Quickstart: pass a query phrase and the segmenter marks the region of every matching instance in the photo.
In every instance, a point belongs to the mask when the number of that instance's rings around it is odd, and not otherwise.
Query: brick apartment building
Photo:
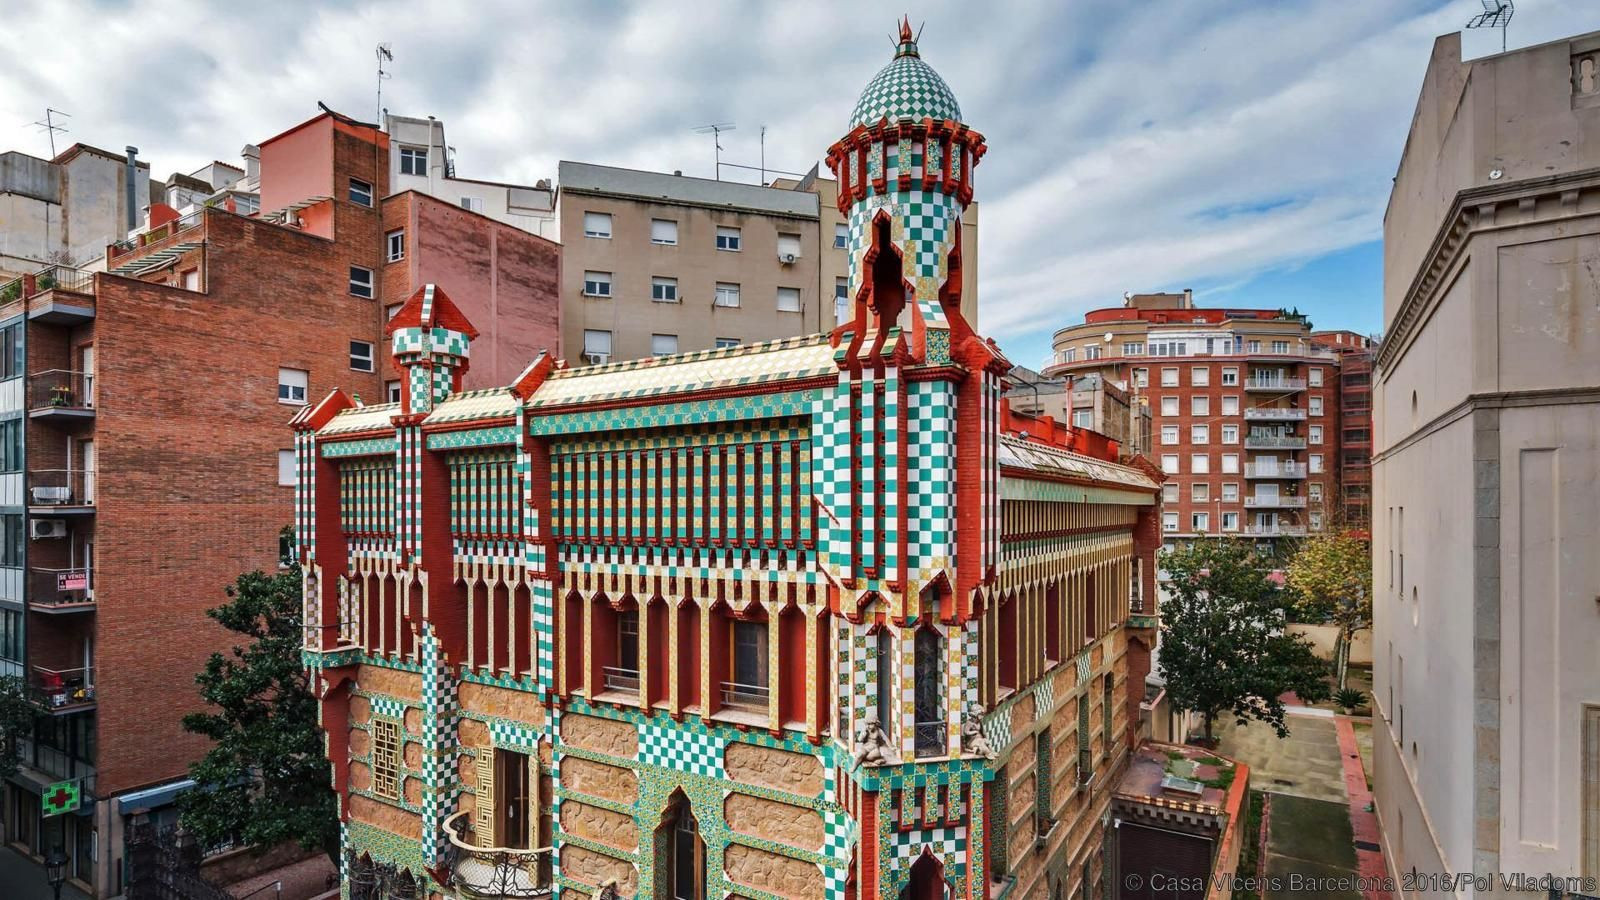
[[[1206,534],[1233,534],[1270,540],[1320,531],[1337,511],[1340,444],[1345,431],[1341,410],[1340,354],[1317,344],[1304,317],[1278,310],[1198,308],[1189,293],[1132,295],[1124,306],[1090,311],[1084,323],[1059,330],[1054,337],[1055,362],[1044,373],[1056,377],[1098,376],[1132,393],[1150,409],[1151,435],[1147,454],[1166,471],[1162,530],[1168,539]]]
[[[279,565],[279,530],[290,524],[294,469],[283,425],[308,398],[338,383],[377,403],[393,379],[387,355],[378,353],[386,317],[415,281],[445,278],[472,286],[471,312],[486,330],[479,363],[464,386],[510,377],[511,361],[557,344],[559,255],[555,244],[448,203],[410,192],[387,197],[388,138],[372,126],[326,112],[260,144],[260,216],[201,206],[185,214],[157,203],[134,238],[109,247],[104,274],[56,267],[1,286],[0,328],[6,349],[0,383],[0,435],[7,474],[0,475],[0,514],[5,550],[0,559],[0,653],[12,671],[22,670],[50,716],[24,747],[25,770],[4,787],[4,837],[36,857],[59,845],[70,855],[69,874],[97,898],[121,892],[124,825],[138,811],[165,823],[177,817],[173,801],[205,743],[181,730],[181,716],[199,706],[193,679],[209,652],[230,646],[231,637],[204,617],[238,573]],[[82,807],[65,815],[42,816],[40,796],[60,782],[73,782],[83,793]]]

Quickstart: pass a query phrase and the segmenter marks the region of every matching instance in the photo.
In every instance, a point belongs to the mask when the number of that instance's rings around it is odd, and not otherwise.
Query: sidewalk
[[[1359,871],[1368,884],[1381,884],[1390,874],[1384,857],[1376,814],[1368,809],[1372,806],[1372,796],[1367,787],[1362,761],[1351,718],[1339,715],[1335,721],[1348,799],[1349,815],[1353,832]],[[1366,900],[1388,900],[1390,894],[1386,891],[1370,889],[1365,892]]]
[[[53,893],[46,880],[44,867],[29,860],[10,848],[0,847],[0,887],[6,900],[53,900]],[[87,895],[68,884],[63,886],[61,893],[62,900],[88,900]]]

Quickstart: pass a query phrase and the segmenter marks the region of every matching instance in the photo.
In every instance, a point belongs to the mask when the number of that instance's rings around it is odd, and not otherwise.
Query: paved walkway
[[[1281,740],[1270,726],[1255,722],[1244,725],[1233,725],[1219,731],[1219,753],[1242,761],[1251,767],[1251,785],[1253,789],[1319,800],[1343,803],[1346,798],[1343,769],[1340,761],[1334,721],[1328,718],[1295,716],[1290,722],[1290,736]]]
[[[53,900],[53,895],[46,879],[44,867],[29,860],[9,847],[0,847],[0,896],[8,900]],[[69,884],[63,886],[61,894],[62,900],[87,900],[87,896]]]
[[[1368,888],[1364,893],[1365,900],[1388,900],[1390,892],[1377,888],[1389,874],[1382,848],[1377,816],[1372,810],[1372,795],[1368,788],[1358,741],[1350,717],[1339,716],[1336,720],[1339,750],[1342,758],[1348,802],[1348,813],[1352,828],[1359,872]]]

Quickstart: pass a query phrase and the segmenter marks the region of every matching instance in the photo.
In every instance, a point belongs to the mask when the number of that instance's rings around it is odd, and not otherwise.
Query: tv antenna
[[[720,144],[720,136],[722,132],[735,130],[737,126],[733,123],[714,123],[692,129],[694,133],[701,134],[710,133],[714,135],[714,139],[716,171],[716,180],[720,180],[720,151],[723,149]]]
[[[55,137],[57,133],[65,133],[69,130],[64,126],[56,123],[54,117],[59,116],[70,119],[70,114],[47,107],[46,117],[42,120],[31,123],[48,134],[52,159],[56,156]]]
[[[376,45],[375,54],[377,62],[377,120],[380,128],[382,127],[384,114],[381,99],[383,81],[389,79],[391,76],[385,67],[386,63],[392,63],[394,59],[391,42],[381,42]]]
[[[1494,28],[1501,30],[1502,36],[1502,53],[1507,49],[1507,31],[1515,11],[1514,0],[1480,0],[1484,11],[1474,17],[1465,25],[1465,29]]]

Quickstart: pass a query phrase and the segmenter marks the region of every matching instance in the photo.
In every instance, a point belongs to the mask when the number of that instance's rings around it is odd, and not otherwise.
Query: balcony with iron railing
[[[125,240],[115,242],[107,248],[106,262],[109,273],[131,277],[156,270],[171,263],[185,253],[202,245],[205,239],[205,209],[198,209],[182,217],[155,227]]]
[[[1284,434],[1264,434],[1246,433],[1244,441],[1245,449],[1274,449],[1297,450],[1306,448],[1306,438]]]
[[[5,318],[16,312],[22,312],[24,307],[30,320],[53,324],[74,325],[93,320],[95,310],[94,273],[68,266],[57,265],[46,268],[38,272],[20,276],[0,283],[0,318]],[[8,308],[14,303],[19,305],[14,309]]]
[[[33,469],[27,473],[29,510],[33,515],[56,517],[74,515],[88,515],[94,513],[95,489],[95,479],[94,470],[79,469]]]
[[[62,714],[91,708],[95,705],[94,667],[55,669],[34,665],[30,690],[36,702],[53,714]]]
[[[1307,416],[1307,411],[1301,408],[1281,407],[1250,407],[1245,410],[1244,416],[1246,420],[1253,421],[1261,420],[1270,421],[1304,421]]]
[[[942,720],[934,721],[917,721],[914,727],[914,751],[916,758],[941,757],[949,754],[948,735],[948,724]]]
[[[1308,382],[1303,378],[1267,378],[1252,376],[1244,381],[1245,391],[1264,391],[1293,392],[1305,390]]]
[[[479,846],[470,811],[460,811],[448,818],[441,824],[450,844],[446,867],[452,885],[468,895],[479,898],[541,898],[552,896],[553,874],[553,848],[512,848]]]
[[[32,567],[29,571],[29,579],[27,599],[30,606],[38,611],[48,613],[70,613],[94,610],[91,571],[87,568],[58,568]]]
[[[1260,494],[1246,497],[1244,503],[1245,508],[1304,508],[1308,502],[1305,496],[1270,495]]]
[[[1268,525],[1247,523],[1242,531],[1245,535],[1253,537],[1271,537],[1302,536],[1306,535],[1306,526],[1296,524],[1278,524]]]
[[[52,369],[33,373],[27,377],[26,402],[29,418],[61,425],[80,426],[92,423],[94,419],[94,373],[68,370]]]
[[[604,687],[606,691],[616,691],[637,694],[640,688],[640,675],[639,670],[619,667],[603,666],[602,671]]]
[[[769,708],[770,696],[770,688],[765,685],[754,685],[735,682],[720,682],[722,706],[738,710],[766,715]]]
[[[1245,463],[1244,474],[1247,479],[1302,479],[1307,477],[1307,466],[1302,463]]]

